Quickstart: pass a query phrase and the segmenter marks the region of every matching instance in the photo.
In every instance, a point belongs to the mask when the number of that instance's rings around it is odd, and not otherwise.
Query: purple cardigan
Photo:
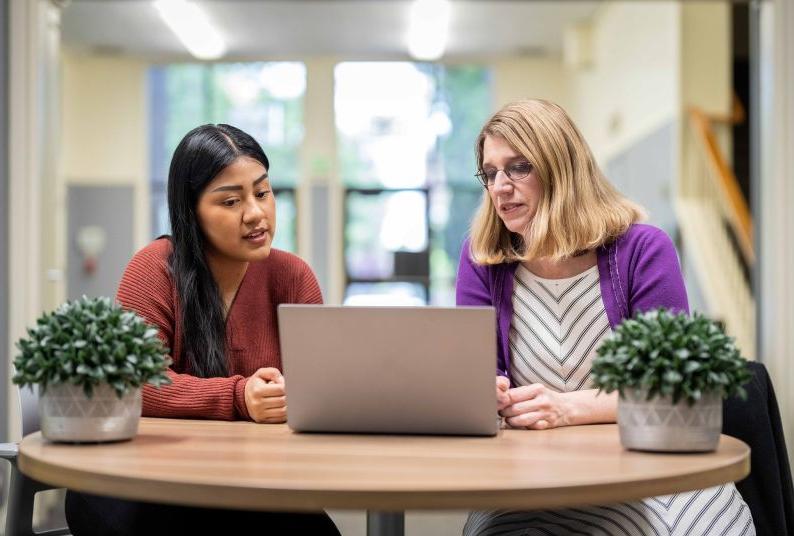
[[[631,317],[638,312],[662,306],[675,310],[688,312],[687,296],[675,247],[664,231],[649,225],[634,223],[624,235],[597,250],[597,260],[602,298],[610,324],[613,329],[623,320]],[[496,310],[497,330],[497,374],[509,376],[510,361],[509,330],[513,313],[512,300],[514,275],[518,262],[487,266],[475,264],[469,254],[469,239],[463,243],[456,285],[456,305],[494,306]]]

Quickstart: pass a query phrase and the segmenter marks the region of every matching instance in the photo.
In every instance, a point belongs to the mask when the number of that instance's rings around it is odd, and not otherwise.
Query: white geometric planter
[[[141,412],[141,388],[135,389],[120,399],[113,388],[104,383],[94,388],[92,399],[86,397],[81,386],[66,384],[48,385],[46,390],[39,398],[39,411],[42,436],[51,441],[74,442],[103,442],[130,439],[136,435]]]
[[[618,422],[622,446],[628,449],[652,451],[677,452],[697,452],[712,451],[716,449],[722,427],[722,397],[714,393],[706,394],[691,407],[683,400],[674,405],[670,396],[655,398],[646,402],[646,393],[632,389],[626,389],[618,402]]]

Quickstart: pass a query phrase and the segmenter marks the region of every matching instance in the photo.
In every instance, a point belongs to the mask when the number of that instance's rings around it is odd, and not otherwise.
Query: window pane
[[[390,192],[386,191],[374,194],[358,192],[349,192],[346,199],[345,241],[346,245],[345,257],[348,276],[355,279],[387,279],[399,274],[395,274],[395,252],[420,253],[428,248],[427,208],[426,193],[422,191],[404,191]]]
[[[448,108],[452,127],[448,135],[442,138],[439,145],[444,172],[444,177],[431,192],[431,303],[435,305],[451,305],[455,304],[454,285],[462,242],[467,234],[474,214],[482,198],[483,190],[474,177],[476,166],[474,150],[477,135],[491,113],[491,78],[489,70],[479,66],[462,65],[449,67],[437,72],[439,89]]]
[[[211,116],[214,123],[228,123],[249,133],[261,144],[271,164],[271,181],[274,186],[294,185],[298,178],[298,154],[303,135],[303,96],[305,92],[306,80],[305,66],[301,63],[288,62],[268,63],[251,63],[215,64],[210,66],[212,74],[211,97]]]
[[[479,131],[491,112],[491,78],[489,69],[474,65],[443,66],[439,64],[395,62],[348,62],[337,65],[335,72],[335,108],[341,176],[351,190],[367,188],[372,197],[363,201],[359,192],[348,198],[345,228],[347,273],[349,279],[384,279],[429,282],[431,304],[454,305],[454,285],[461,244],[469,228],[471,219],[484,193],[475,178],[474,144]],[[423,202],[429,205],[429,227],[416,205],[400,206],[390,213],[382,202],[371,199],[378,191],[419,187],[428,194]],[[421,216],[422,229],[429,232],[422,241],[412,221]],[[427,245],[428,249],[406,246],[411,240]],[[400,248],[413,254],[396,253]]]
[[[152,115],[152,131],[162,130],[166,135],[159,136],[153,131],[153,139],[161,138],[165,148],[154,153],[161,155],[157,168],[160,176],[167,176],[168,163],[177,144],[188,131],[197,126],[208,123],[227,123],[246,131],[261,144],[271,163],[273,185],[293,185],[297,179],[298,152],[303,136],[303,99],[306,83],[305,65],[294,62],[254,62],[250,63],[190,64],[176,64],[152,68],[151,83],[163,88],[153,87],[151,92],[155,107],[159,113]]]
[[[338,137],[341,175],[347,185],[361,187],[412,188],[426,185],[432,172],[431,159],[439,132],[439,126],[444,129],[449,123],[442,109],[437,109],[433,101],[436,89],[434,78],[425,66],[405,62],[347,62],[338,64],[335,70],[335,115]]]
[[[447,136],[443,138],[440,147],[444,164],[445,182],[477,190],[481,187],[474,177],[476,166],[474,152],[475,142],[480,130],[491,114],[491,81],[490,70],[477,66],[454,66],[445,69],[440,83],[449,111],[450,119],[453,127]]]

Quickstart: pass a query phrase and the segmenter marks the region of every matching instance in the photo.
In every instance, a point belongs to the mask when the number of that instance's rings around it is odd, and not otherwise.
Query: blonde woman
[[[458,305],[491,305],[497,309],[498,360],[496,382],[500,413],[509,427],[533,430],[583,424],[616,422],[616,395],[599,395],[589,384],[590,364],[600,341],[622,320],[640,311],[661,306],[688,312],[687,297],[675,248],[665,232],[641,223],[643,209],[623,196],[604,178],[579,130],[561,107],[544,100],[526,100],[506,105],[485,124],[476,143],[477,177],[485,188],[483,200],[463,248],[456,287]],[[628,535],[755,534],[751,513],[733,484],[622,504],[549,511],[517,512],[472,512],[464,529],[464,535],[553,534],[623,534]]]

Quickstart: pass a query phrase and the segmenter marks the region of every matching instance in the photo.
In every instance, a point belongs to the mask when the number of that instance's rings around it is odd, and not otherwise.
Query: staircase
[[[696,107],[688,111],[688,125],[683,130],[683,165],[675,201],[675,207],[682,238],[684,254],[690,259],[699,285],[702,290],[708,315],[722,322],[727,333],[735,338],[737,345],[746,358],[756,359],[756,309],[750,276],[755,262],[751,217],[746,200],[725,155],[732,122],[744,120],[744,111],[735,98],[733,114],[726,118],[708,116]]]

